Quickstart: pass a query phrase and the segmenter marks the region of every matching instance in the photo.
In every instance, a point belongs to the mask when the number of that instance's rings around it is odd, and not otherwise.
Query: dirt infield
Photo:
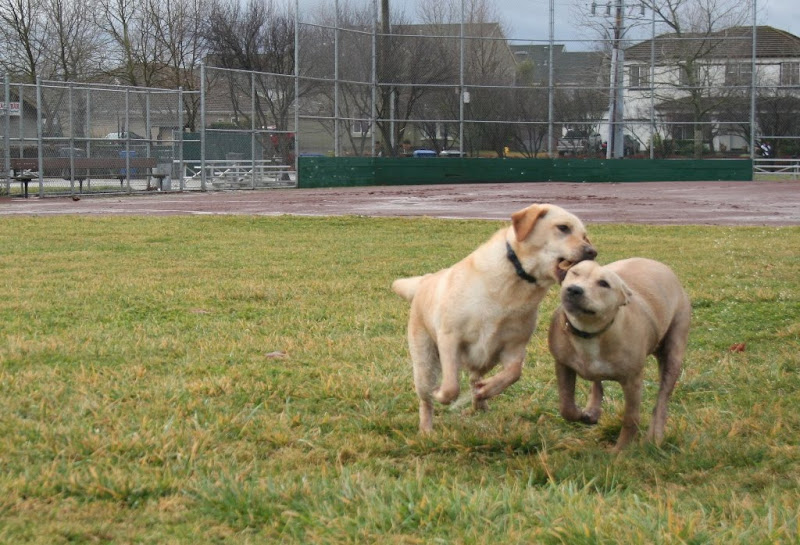
[[[85,197],[75,201],[71,198],[20,199],[0,201],[0,216],[72,214],[91,215],[172,215],[205,214],[298,215],[342,215],[506,219],[514,211],[535,202],[549,202],[563,206],[589,223],[705,224],[712,225],[800,225],[800,181],[777,182],[711,182],[611,183],[553,183],[479,184],[316,189],[289,189],[254,191],[162,194],[142,196]]]

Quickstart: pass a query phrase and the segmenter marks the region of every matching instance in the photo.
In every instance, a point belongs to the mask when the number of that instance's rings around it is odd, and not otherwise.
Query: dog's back
[[[644,258],[630,258],[608,264],[606,267],[620,276],[626,284],[655,315],[656,323],[667,325],[671,324],[677,315],[686,316],[690,313],[690,304],[689,299],[678,278],[671,268],[661,262]],[[659,337],[663,336],[665,331],[659,331]]]

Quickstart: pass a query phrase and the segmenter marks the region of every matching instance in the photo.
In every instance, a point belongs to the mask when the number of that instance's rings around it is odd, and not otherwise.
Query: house
[[[672,142],[673,151],[683,142],[696,151],[725,152],[749,152],[751,96],[754,84],[756,95],[756,137],[763,138],[800,135],[800,37],[770,26],[757,26],[756,31],[755,58],[753,63],[752,27],[733,27],[705,34],[685,34],[679,39],[673,34],[664,34],[625,49],[624,64],[625,107],[624,112],[626,133],[648,146],[652,135],[656,142]]]
[[[599,152],[598,121],[607,110],[609,71],[607,55],[598,51],[586,51],[568,52],[564,44],[554,44],[552,54],[554,94],[554,134],[552,148],[558,150],[559,154],[593,154]],[[551,54],[550,45],[530,44],[510,45],[517,62],[517,85],[523,88],[520,99],[524,101],[526,95],[533,95],[528,100],[543,105],[549,101],[550,69]],[[543,108],[533,106],[524,111],[526,121],[540,121],[540,126],[525,126],[526,138],[518,138],[517,145],[528,156],[548,149],[545,131],[549,130],[549,125],[542,124],[549,121],[548,112]]]
[[[609,76],[605,54],[597,51],[588,51],[568,52],[564,44],[553,44],[553,77],[555,85],[563,87],[581,87],[601,85],[607,85]],[[528,81],[517,81],[521,83],[543,86],[549,85],[549,68],[550,56],[549,45],[531,44],[514,44],[510,46],[518,65],[523,66],[529,62],[532,74]]]

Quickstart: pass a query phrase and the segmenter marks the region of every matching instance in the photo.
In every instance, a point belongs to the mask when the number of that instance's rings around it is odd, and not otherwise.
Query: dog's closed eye
[[[599,280],[597,283],[598,286],[604,288],[610,288],[610,286],[608,282],[604,280]]]
[[[562,233],[567,234],[571,234],[572,230],[570,226],[563,224],[559,224],[561,225],[557,225],[558,230]]]

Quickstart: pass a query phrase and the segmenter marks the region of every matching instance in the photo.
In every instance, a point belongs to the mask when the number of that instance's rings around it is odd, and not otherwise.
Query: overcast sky
[[[507,38],[543,42],[547,42],[549,35],[549,0],[488,0],[494,7],[499,17],[505,26]],[[568,52],[590,49],[597,46],[580,40],[599,38],[597,30],[583,26],[576,21],[579,16],[578,11],[587,12],[592,0],[555,0],[555,39],[560,43],[566,43]],[[772,26],[800,36],[800,0],[758,0],[758,24]],[[420,3],[428,3],[440,1],[448,1],[458,5],[459,0],[390,0],[393,9],[404,13],[408,20],[415,20],[416,6]],[[321,5],[330,7],[334,5],[335,0],[298,0],[301,8],[301,18],[310,20],[314,11]],[[339,0],[340,4],[362,5],[370,11],[374,0]],[[650,35],[650,25],[644,25],[637,38],[647,39]],[[593,0],[604,7],[607,2],[616,0]],[[626,5],[633,5],[638,0],[625,0]],[[591,23],[596,24],[602,20],[599,18],[592,18]],[[746,10],[750,0],[741,0]],[[630,39],[636,40],[637,35],[629,35]],[[293,5],[295,0],[284,0]],[[750,16],[746,17],[749,25]]]
[[[549,0],[497,0],[496,6],[507,27],[508,37],[541,40],[547,40],[549,36]],[[758,0],[758,24],[772,26],[800,36],[800,0]],[[585,36],[586,30],[572,22],[575,18],[574,10],[575,0],[555,0],[555,37],[557,41],[579,40]],[[583,49],[579,43],[568,44],[566,49],[573,51]],[[596,0],[598,4],[606,5],[606,0]],[[592,0],[584,0],[588,7]]]

